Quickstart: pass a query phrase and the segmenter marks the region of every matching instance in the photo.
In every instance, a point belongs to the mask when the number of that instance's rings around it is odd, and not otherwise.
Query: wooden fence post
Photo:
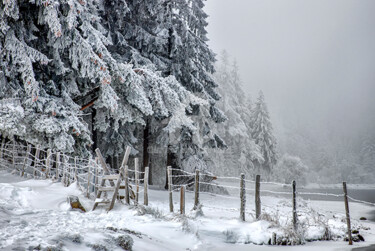
[[[98,191],[98,182],[99,178],[98,176],[99,172],[98,174],[98,169],[97,162],[94,164],[96,164],[95,167],[95,180],[94,185],[95,183],[94,189],[95,197],[97,197]]]
[[[63,174],[62,178],[62,182],[66,188],[67,184],[68,186],[67,181],[67,172],[66,168],[67,169],[66,165],[65,154],[62,154],[61,158],[62,166],[62,170]]]
[[[55,165],[56,172],[55,170],[56,176],[56,180],[59,181],[60,179],[59,175],[60,176],[59,170],[60,166],[60,152],[57,152],[56,155],[56,167]]]
[[[181,186],[180,189],[180,212],[183,216],[185,213],[185,186]]]
[[[245,183],[245,174],[241,173],[240,178],[241,176],[240,183],[240,204],[240,219],[243,221],[245,221],[245,210],[246,200]]]
[[[292,182],[293,194],[293,224],[294,230],[297,230],[297,217],[296,200],[296,181],[294,181]]]
[[[29,157],[31,150],[31,146],[29,143],[27,146],[27,150],[23,165],[22,169],[22,173],[21,176],[23,177],[25,173],[25,171],[27,167]]]
[[[168,179],[168,183],[169,199],[169,204],[170,212],[171,212],[175,211],[173,209],[173,195],[172,191],[173,187],[172,180],[172,171],[171,166],[168,166],[167,169]]]
[[[348,237],[349,241],[349,245],[353,245],[352,240],[351,224],[350,220],[349,205],[348,200],[347,189],[346,182],[343,182],[343,189],[344,193],[345,207],[346,214],[347,228]]]
[[[77,171],[77,157],[75,157],[74,160],[74,179],[77,183],[78,186],[79,183]]]
[[[138,205],[139,199],[139,176],[140,178],[139,173],[139,167],[138,158],[135,158],[135,184],[136,188],[134,189],[136,189],[135,198],[135,204]]]
[[[87,177],[87,185],[86,194],[87,198],[90,198],[90,180],[91,176],[90,169],[91,166],[89,165],[91,164],[89,160],[89,163],[87,167],[88,168]]]
[[[125,174],[124,176],[125,182],[125,199],[127,204],[130,205],[129,187],[129,178],[128,165],[125,165],[125,172],[124,170]]]
[[[2,134],[2,140],[0,152],[0,159],[4,158],[3,157],[3,151],[5,143],[5,138]]]
[[[148,190],[149,174],[149,167],[147,167],[149,166],[145,167],[144,184],[144,205],[148,206]]]
[[[199,172],[198,168],[195,172],[195,197],[193,210],[194,208],[194,210],[198,209],[199,205],[199,186],[200,188],[199,181]]]
[[[16,169],[15,158],[15,138],[13,135],[13,140],[12,155],[12,161],[13,169]],[[35,179],[35,174],[34,177]]]
[[[256,219],[259,220],[261,215],[261,208],[260,191],[260,175],[256,175],[255,192],[255,197],[256,215]]]
[[[40,148],[41,147],[37,146],[35,156],[33,168],[33,177],[35,180],[36,176],[36,172],[38,165],[39,162]]]
[[[45,175],[47,179],[49,177],[50,169],[50,165],[51,153],[51,149],[48,149],[47,151],[47,155],[45,163],[46,167],[46,171]]]

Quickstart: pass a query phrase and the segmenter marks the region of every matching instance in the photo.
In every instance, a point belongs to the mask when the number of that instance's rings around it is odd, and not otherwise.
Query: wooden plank
[[[95,151],[98,157],[102,167],[104,171],[105,176],[106,175],[110,175],[110,173],[108,169],[104,159],[98,147]],[[114,187],[115,185],[115,183],[111,180],[109,180],[110,185]]]
[[[107,211],[111,211],[109,210],[113,209],[114,205],[115,202],[117,197],[119,188],[122,180],[121,177],[121,175],[124,169],[122,168],[124,167],[121,167],[119,172],[117,181],[115,189],[113,195],[110,205]]]
[[[110,180],[117,180],[118,179],[118,175],[106,175],[102,177],[103,179]]]
[[[102,192],[107,191],[114,191],[115,189],[115,187],[104,187],[106,186],[102,187],[100,187],[102,186],[98,187],[98,191],[104,191]]]

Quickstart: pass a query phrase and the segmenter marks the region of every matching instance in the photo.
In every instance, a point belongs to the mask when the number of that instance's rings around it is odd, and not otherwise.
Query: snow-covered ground
[[[117,203],[112,211],[107,213],[103,206],[91,212],[93,201],[85,198],[75,183],[66,188],[60,183],[54,183],[49,180],[25,180],[0,169],[0,250],[26,250],[34,248],[56,250],[122,250],[118,244],[122,236],[129,235],[134,241],[133,250],[259,250],[263,251],[274,250],[348,250],[352,249],[339,236],[345,235],[344,207],[342,201],[298,201],[299,218],[304,230],[303,235],[306,240],[320,238],[325,232],[324,226],[328,226],[332,234],[337,237],[335,241],[322,241],[308,242],[301,246],[266,246],[274,231],[279,236],[285,235],[290,230],[291,220],[291,200],[287,198],[267,196],[262,196],[262,210],[267,220],[253,221],[253,196],[248,194],[246,222],[239,221],[239,200],[205,194],[201,194],[204,216],[198,216],[192,211],[193,193],[186,193],[186,217],[181,217],[178,213],[179,194],[174,192],[175,214],[169,213],[167,191],[149,190],[149,207],[136,208]],[[350,203],[353,229],[359,229],[366,242],[354,243],[353,247],[366,246],[375,243],[375,223],[357,220],[372,210],[372,207],[356,203]],[[68,195],[77,195],[88,212],[71,211],[66,199]]]

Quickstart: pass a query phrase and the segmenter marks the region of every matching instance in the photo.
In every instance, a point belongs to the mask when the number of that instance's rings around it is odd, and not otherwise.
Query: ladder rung
[[[108,200],[101,199],[97,199],[96,198],[95,203],[101,203],[106,204],[111,202]]]
[[[98,191],[113,191],[116,189],[113,187],[100,187],[99,186]]]
[[[117,180],[119,176],[120,175],[105,175],[104,177],[103,175],[103,179],[110,180]]]

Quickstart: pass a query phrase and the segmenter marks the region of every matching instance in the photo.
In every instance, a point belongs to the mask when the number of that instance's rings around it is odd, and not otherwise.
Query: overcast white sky
[[[320,129],[335,128],[342,133],[359,130],[360,127],[372,127],[374,134],[375,105],[375,0],[232,0],[207,0],[206,11],[210,16],[208,29],[211,48],[218,53],[224,48],[238,60],[245,89],[255,97],[259,89],[263,89],[278,131],[282,131],[283,126],[311,127]]]

